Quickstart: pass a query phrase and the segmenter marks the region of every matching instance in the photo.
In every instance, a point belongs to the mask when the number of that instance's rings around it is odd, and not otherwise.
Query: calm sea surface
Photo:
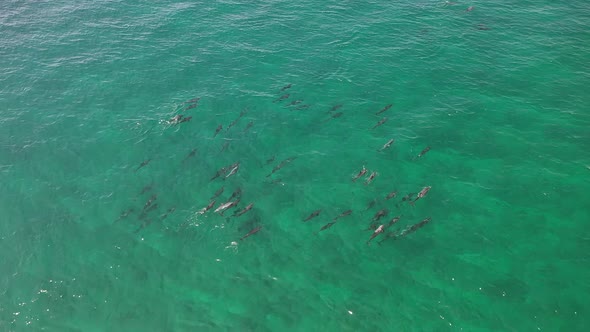
[[[0,331],[584,331],[590,323],[590,8],[587,1],[484,1],[449,3],[441,1],[172,1],[47,1],[3,0],[0,7]],[[227,202],[238,203],[222,214],[213,212]],[[368,173],[352,181],[364,166]]]

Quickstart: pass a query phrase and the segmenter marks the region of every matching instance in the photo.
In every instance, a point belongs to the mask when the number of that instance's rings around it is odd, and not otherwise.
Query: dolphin
[[[134,208],[129,208],[121,213],[118,219],[114,221],[116,222],[123,219],[127,218],[130,214],[134,212]]]
[[[224,175],[229,171],[228,166],[224,166],[216,172],[216,174],[209,180],[211,181],[221,176],[222,175]]]
[[[334,113],[331,117],[333,119],[341,117],[343,114],[343,112],[336,112],[338,113]]]
[[[179,114],[168,120],[167,122],[172,125],[180,123],[181,119],[182,121],[183,115],[181,114]]]
[[[230,198],[230,200],[234,199],[235,198],[239,199],[241,196],[242,192],[241,188],[237,188],[232,194]]]
[[[222,215],[224,211],[232,207],[237,205],[239,203],[239,199],[235,201],[230,201],[222,204],[213,212],[220,212]]]
[[[248,205],[242,210],[238,212],[234,213],[234,216],[238,217],[244,214],[252,209],[253,205],[253,203],[251,203]]]
[[[281,101],[286,99],[290,97],[290,94],[285,94],[281,96],[274,101],[275,102]]]
[[[392,198],[396,197],[397,193],[397,191],[393,191],[391,192],[386,196],[386,200],[388,200]]]
[[[224,186],[221,187],[221,188],[216,191],[211,199],[212,199],[212,200],[216,198],[223,193],[224,189]]]
[[[145,218],[149,212],[151,212],[153,210],[158,208],[158,203],[156,203],[149,206],[149,207],[143,210],[139,217],[140,220]]]
[[[218,136],[217,135],[223,128],[222,124],[219,124],[215,131],[214,137]]]
[[[363,164],[363,166],[360,172],[353,178],[352,182],[353,181],[354,182],[359,178],[366,174],[367,172],[367,170]]]
[[[203,214],[212,208],[216,202],[215,200],[212,200],[208,205],[197,212],[197,214]]]
[[[374,127],[371,128],[374,129],[382,125],[386,122],[387,122],[388,118],[386,117],[382,118]]]
[[[230,166],[230,170],[229,174],[228,174],[224,177],[227,178],[237,173],[238,169],[239,171],[240,163],[238,162],[236,163],[235,163]]]
[[[199,96],[198,98],[194,98],[186,101],[183,103],[198,103],[201,98]]]
[[[335,105],[331,108],[329,112],[331,112],[335,111],[339,109],[344,105],[342,104],[338,104],[336,105]]]
[[[431,188],[430,186],[426,186],[428,187],[424,187],[418,194],[414,200],[414,201],[409,202],[411,203],[409,204],[414,205],[415,202],[421,198],[422,198],[427,195]]]
[[[365,185],[367,185],[371,183],[375,178],[378,174],[378,173],[374,171],[374,172],[371,173],[371,174],[365,182]]]
[[[140,169],[148,165],[151,161],[151,159],[146,159],[148,160],[143,161],[135,171],[136,172]]]
[[[420,158],[428,152],[431,148],[432,147],[428,146],[422,150],[415,158],[414,156],[414,160]]]
[[[184,110],[189,110],[197,107],[198,104],[196,103],[194,103],[190,105],[185,108]]]
[[[384,229],[384,225],[380,225],[374,232],[368,241],[367,240],[367,245],[370,245],[370,242],[378,235],[383,232]]]
[[[254,122],[252,121],[250,121],[247,125],[243,131],[244,133],[246,132],[253,126]]]
[[[339,215],[334,218],[333,217],[333,221],[335,221],[339,219],[340,218],[350,215],[352,212],[352,210],[348,209],[350,210],[347,210],[343,212]]]
[[[376,113],[374,114],[378,115],[386,111],[392,107],[393,105],[394,104],[389,104],[387,105],[382,109]]]
[[[223,144],[221,149],[219,153],[221,153],[225,151],[229,146],[230,145],[230,141],[228,141]]]
[[[197,151],[197,149],[195,148],[183,159],[183,163],[187,161],[189,159],[195,156]]]
[[[150,206],[157,198],[157,195],[155,194],[153,194],[148,200],[144,206],[143,210],[144,210]]]
[[[381,151],[382,151],[388,148],[393,144],[395,140],[394,139],[390,139],[387,143],[385,143],[381,149],[378,150]]]
[[[410,226],[402,231],[400,234],[400,236],[405,236],[416,231],[418,229],[422,227],[431,221],[431,217],[428,217],[418,223],[415,224]]]
[[[333,226],[336,222],[334,221],[332,222],[330,222],[323,226],[320,230],[321,231],[325,230]]]
[[[144,186],[141,191],[140,194],[141,195],[152,190],[153,186],[153,183],[150,184],[145,186]]]
[[[376,198],[374,199],[370,202],[369,203],[366,209],[367,210],[369,210],[374,207],[378,200]]]
[[[316,217],[320,214],[322,210],[320,209],[313,211],[307,218],[303,220],[305,222],[310,220]]]
[[[385,216],[388,214],[388,210],[384,209],[380,210],[374,215],[374,216],[372,220],[375,221],[376,221]]]
[[[392,218],[390,222],[388,223],[386,227],[387,227],[387,228],[391,226],[397,222],[401,219],[401,216],[397,216],[393,218]]]
[[[280,164],[274,167],[271,173],[266,176],[269,177],[274,173],[279,170],[283,167],[297,158],[298,157],[291,157],[281,161],[281,163]]]
[[[388,239],[392,238],[395,239],[399,237],[399,231],[392,231],[394,232],[390,232],[385,235],[385,238],[384,238],[377,243],[380,244]]]
[[[173,208],[169,208],[166,213],[160,216],[160,220],[163,220],[167,218],[167,216],[175,211],[175,207],[171,207]]]
[[[241,238],[239,239],[242,240],[243,240],[248,237],[259,232],[261,230],[262,226],[259,226],[255,228],[249,232]]]
[[[236,125],[238,121],[241,117],[241,116],[237,118],[229,124],[226,130],[227,131],[231,130],[229,129],[231,128],[235,125]]]

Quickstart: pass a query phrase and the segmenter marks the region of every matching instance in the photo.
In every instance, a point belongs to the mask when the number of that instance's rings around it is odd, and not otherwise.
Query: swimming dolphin
[[[307,218],[303,220],[305,222],[310,220],[316,217],[320,214],[322,210],[320,209],[313,211]]]
[[[360,172],[351,180],[354,182],[359,178],[366,174],[367,172],[367,170],[363,164],[363,166]]]
[[[221,153],[226,150],[229,146],[230,145],[230,141],[225,142],[222,146],[222,148],[219,153]]]
[[[242,192],[241,188],[237,188],[232,194],[230,198],[230,200],[234,199],[235,198],[239,199],[241,196]]]
[[[214,137],[218,136],[217,135],[223,128],[222,124],[219,124],[215,131]]]
[[[269,177],[274,173],[279,170],[283,167],[297,158],[298,157],[291,157],[281,161],[281,163],[280,164],[274,167],[271,173],[266,176]]]
[[[226,210],[237,205],[239,203],[239,199],[235,201],[230,201],[222,204],[213,212],[220,212],[222,215],[225,210]]]
[[[397,191],[393,191],[391,192],[386,196],[386,200],[388,200],[392,198],[396,197],[397,193]]]
[[[221,188],[216,191],[211,199],[212,199],[212,200],[216,198],[223,193],[224,189],[224,186],[221,187]]]
[[[183,163],[185,162],[189,159],[195,156],[196,154],[197,149],[195,148],[183,159]]]
[[[186,101],[183,103],[195,103],[200,102],[198,101],[202,98],[199,97],[198,98],[194,98]]]
[[[157,199],[157,195],[155,194],[153,194],[148,200],[145,204],[143,209],[145,210],[147,208]]]
[[[419,192],[417,196],[414,200],[414,201],[409,202],[411,203],[409,204],[414,205],[415,202],[421,198],[422,198],[427,195],[427,194],[431,188],[432,187],[428,186],[426,187],[425,187]]]
[[[370,208],[374,207],[378,200],[376,198],[374,199],[370,202],[369,203],[366,209],[367,210],[372,209]]]
[[[144,186],[141,191],[140,194],[141,195],[147,192],[152,190],[153,186],[153,183],[150,184],[145,186]]]
[[[212,208],[216,202],[215,200],[212,200],[208,205],[197,212],[197,214],[203,214]]]
[[[244,133],[248,131],[253,125],[254,122],[252,121],[250,121],[247,125],[243,131]]]
[[[386,227],[388,228],[389,227],[393,225],[401,219],[401,216],[397,216],[393,218],[392,218],[390,222],[388,223]]]
[[[240,163],[238,162],[236,163],[235,163],[230,166],[230,170],[229,174],[224,177],[227,178],[235,174],[236,174],[239,169]]]
[[[412,225],[409,227],[403,230],[400,234],[400,236],[405,236],[416,231],[418,229],[422,227],[431,221],[431,217],[429,217],[425,219],[416,224]]]
[[[372,220],[374,221],[378,221],[381,218],[387,215],[388,214],[388,210],[384,209],[380,210],[374,215],[374,216]]]
[[[242,117],[239,117],[237,118],[229,124],[226,130],[227,131],[229,131],[231,127],[232,128],[236,123],[237,125],[238,120]]]
[[[387,143],[385,143],[381,149],[378,150],[381,151],[382,151],[388,148],[393,144],[395,140],[394,139],[390,139]]]
[[[130,214],[134,212],[134,208],[129,208],[121,213],[118,219],[114,221],[116,222],[123,219],[127,218]]]
[[[348,209],[350,210],[347,210],[343,212],[339,215],[334,218],[333,217],[333,221],[335,221],[339,219],[340,218],[350,215],[352,212],[352,210]]]
[[[275,102],[281,101],[290,97],[290,94],[285,94],[283,95],[274,101]]]
[[[365,182],[365,185],[367,185],[371,183],[375,178],[378,174],[378,173],[374,171],[374,173],[373,171]]]
[[[336,222],[334,221],[332,222],[330,222],[323,226],[320,230],[321,231],[325,230],[333,226]]]
[[[370,245],[370,242],[378,235],[383,232],[384,228],[384,225],[380,225],[374,232],[371,237],[367,242],[367,245]]]
[[[399,231],[392,231],[394,232],[390,232],[385,235],[385,238],[384,238],[378,242],[379,245],[383,242],[387,240],[387,239],[391,239],[391,238],[395,239],[399,237]]]
[[[146,159],[148,160],[143,161],[135,171],[136,172],[140,169],[148,165],[151,161],[151,159]]]
[[[394,104],[389,104],[387,105],[382,109],[376,113],[374,114],[378,115],[386,111],[392,107],[393,105]]]
[[[229,170],[228,167],[230,166],[224,166],[216,172],[216,174],[209,180],[211,181],[221,176],[221,175],[225,175]]]
[[[415,158],[414,156],[414,160],[420,158],[428,152],[431,148],[432,147],[428,146],[422,150]]]
[[[374,129],[382,125],[386,122],[387,122],[388,118],[386,117],[382,118],[374,127],[371,128]]]
[[[189,110],[197,107],[197,103],[194,103],[190,105],[185,108],[184,110]]]
[[[168,215],[175,211],[175,207],[171,207],[173,208],[169,208],[166,213],[160,216],[160,220],[162,220],[166,219]]]
[[[180,123],[181,119],[182,121],[183,115],[181,114],[179,114],[168,120],[167,122],[172,125]]]
[[[253,203],[251,203],[248,205],[242,210],[238,212],[234,213],[234,216],[238,217],[244,214],[252,209],[253,205]]]
[[[255,228],[249,232],[241,238],[239,239],[242,240],[243,240],[248,237],[254,234],[255,234],[261,230],[262,226],[259,226]]]
[[[342,104],[338,104],[336,105],[335,105],[331,108],[329,112],[331,112],[335,111],[339,109],[344,105]]]

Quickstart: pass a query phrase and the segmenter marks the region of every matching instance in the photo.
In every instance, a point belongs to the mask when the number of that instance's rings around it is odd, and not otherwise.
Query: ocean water
[[[448,3],[441,1],[149,1],[40,1],[4,0],[0,4],[0,331],[585,331],[590,323],[590,93],[590,8],[585,1],[483,1]],[[375,225],[387,225],[394,216],[402,217],[370,242],[372,217],[383,208],[388,214]],[[222,215],[213,211],[239,188],[242,192],[239,204]],[[427,187],[432,189],[412,205],[401,198]],[[221,187],[225,188],[210,211],[198,213]],[[346,210],[353,211],[325,230],[320,229]],[[167,122],[180,113],[191,120],[176,124]],[[428,218],[432,220],[413,232],[408,227]],[[369,172],[356,182],[351,179],[365,166]],[[240,216],[232,216],[251,203],[252,209]],[[230,165],[239,162],[239,170],[230,176]],[[322,210],[316,218],[303,222],[315,210]],[[370,184],[364,184],[371,172],[378,174]],[[388,148],[379,151],[390,138],[396,141]],[[195,108],[185,101],[200,98]]]

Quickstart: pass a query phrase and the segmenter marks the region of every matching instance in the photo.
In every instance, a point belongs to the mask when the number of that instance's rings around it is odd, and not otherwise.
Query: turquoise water
[[[39,2],[8,0],[0,4],[0,287],[0,331],[583,331],[590,323],[590,233],[588,229],[590,198],[590,9],[585,1],[492,1],[449,4],[439,1],[211,1],[197,2],[61,1]],[[371,219],[381,209],[389,210],[381,225],[398,215],[402,218],[369,244]],[[242,190],[240,204],[223,215],[212,212],[238,188]],[[394,230],[404,230],[429,216],[433,220],[405,237],[386,238]],[[379,174],[370,185],[350,180],[364,167]],[[239,162],[237,174],[210,180],[220,168]],[[432,189],[412,206],[401,198],[428,186]],[[223,185],[224,190],[211,211],[197,214]],[[180,113],[193,119],[173,126],[165,122]],[[320,232],[332,219],[350,208],[353,213]],[[201,98],[196,107],[186,110],[185,100]],[[239,217],[231,216],[253,202],[252,210]],[[321,214],[307,222],[302,220],[320,208]],[[420,158],[415,158],[427,145],[432,148]],[[378,151],[392,137],[392,147]],[[396,198],[384,199],[392,191],[398,191]],[[376,116],[388,103],[394,106]],[[260,226],[259,232],[239,240]],[[372,129],[385,116],[385,124]]]

